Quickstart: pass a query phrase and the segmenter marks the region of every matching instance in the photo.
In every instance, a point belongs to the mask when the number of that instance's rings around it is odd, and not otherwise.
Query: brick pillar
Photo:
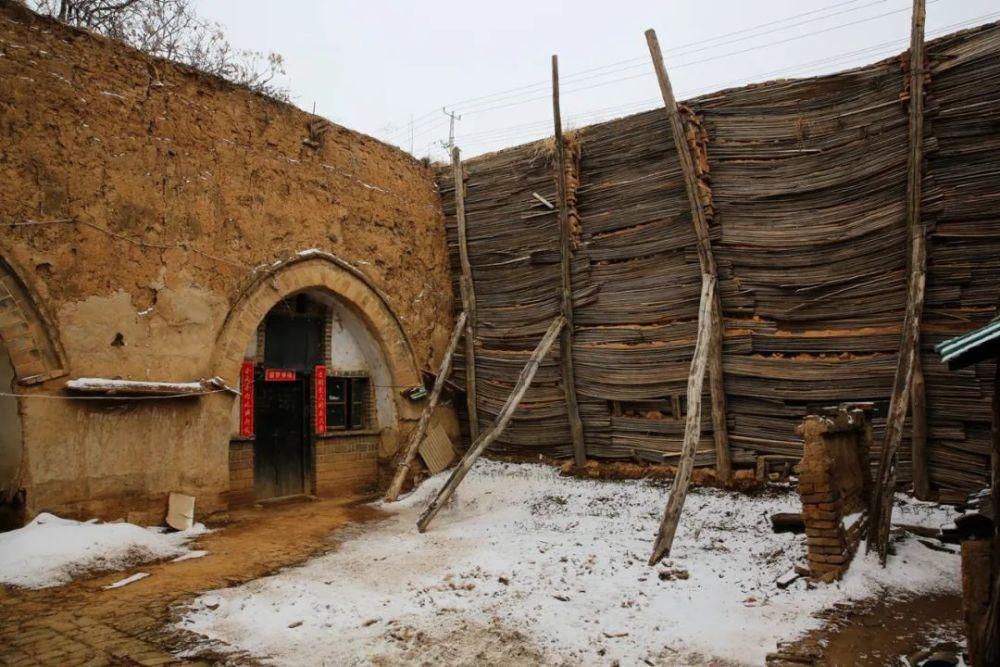
[[[255,502],[254,476],[254,461],[253,440],[231,440],[229,448],[230,489],[227,497],[230,507],[236,507],[250,505]]]
[[[798,484],[807,539],[810,576],[829,581],[840,577],[847,568],[858,546],[863,530],[871,485],[868,456],[872,431],[863,410],[848,406],[826,409],[823,415],[808,415],[796,431],[804,438],[803,456],[796,469],[799,476]]]

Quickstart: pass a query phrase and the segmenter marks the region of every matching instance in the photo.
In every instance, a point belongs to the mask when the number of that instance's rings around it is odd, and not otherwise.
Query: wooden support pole
[[[560,357],[561,377],[571,435],[575,464],[580,467],[587,463],[582,422],[578,406],[573,358],[574,329],[572,292],[570,227],[565,155],[561,119],[559,85],[558,56],[552,55],[552,78],[555,145],[559,207],[561,290],[561,315],[566,321],[560,336]]]
[[[460,288],[464,311],[467,315],[465,335],[466,397],[470,436],[473,441],[477,439],[479,433],[475,352],[475,346],[477,323],[476,300],[471,264],[469,259],[465,209],[465,197],[464,174],[458,146],[453,146],[451,153],[455,187],[457,236],[461,269]]]
[[[553,320],[547,331],[536,347],[519,376],[517,383],[488,431],[482,434],[471,446],[454,470],[446,483],[420,516],[417,524],[420,532],[424,532],[439,510],[449,499],[485,449],[503,433],[518,405],[529,388],[542,360],[551,348],[566,323],[564,317],[560,316]]]
[[[914,0],[911,31],[910,64],[909,151],[907,189],[907,221],[909,241],[909,270],[907,302],[899,355],[876,483],[873,491],[866,551],[877,550],[883,566],[886,560],[896,474],[897,454],[902,438],[919,353],[920,325],[925,296],[926,274],[926,241],[920,213],[923,149],[923,109],[925,0]]]
[[[972,662],[975,667],[1000,664],[1000,512],[1000,446],[1000,357],[996,362],[992,401],[992,418],[991,435],[992,445],[991,468],[991,492],[994,509],[994,535],[992,547],[992,584],[989,602],[975,639],[969,637],[970,645],[974,642],[977,650],[973,657],[981,656],[981,660]]]
[[[914,496],[921,500],[929,500],[931,492],[930,487],[927,436],[926,393],[925,382],[918,341],[918,347],[915,355],[911,387],[911,435],[912,477]]]
[[[669,554],[679,521],[694,466],[694,460],[701,433],[701,400],[704,377],[711,345],[713,325],[711,311],[716,283],[713,277],[703,282],[699,309],[697,340],[687,383],[687,410],[684,436],[679,464],[676,471],[673,485],[649,562],[653,566]]]
[[[385,495],[385,501],[392,502],[397,500],[425,434],[433,412],[437,405],[443,388],[451,369],[453,357],[466,325],[467,313],[463,311],[456,322],[448,345],[439,368],[428,402],[423,411],[417,427],[409,440],[394,477]]]
[[[992,416],[991,433],[991,499],[993,506],[993,535],[985,539],[967,539],[962,542],[963,605],[966,616],[968,650],[971,667],[991,667],[1000,664],[1000,519],[1000,431],[1000,358],[996,358],[991,407]]]
[[[698,178],[683,122],[680,116],[655,32],[651,28],[645,34],[673,136],[684,179],[696,237],[703,284],[717,280],[717,268],[712,251],[707,221],[700,199]],[[731,455],[729,450],[722,354],[723,325],[720,294],[715,288],[709,312],[712,323],[712,339],[709,343],[708,361],[712,407],[713,436],[716,452],[716,470],[718,478],[727,482],[731,476]]]

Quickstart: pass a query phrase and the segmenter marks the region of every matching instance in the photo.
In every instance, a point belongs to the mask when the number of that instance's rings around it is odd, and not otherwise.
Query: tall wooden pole
[[[930,487],[927,436],[926,391],[918,338],[917,349],[913,363],[913,370],[910,401],[911,405],[911,433],[912,479],[914,495],[921,500],[929,500],[931,493]]]
[[[583,426],[578,406],[573,359],[574,334],[571,267],[572,253],[570,238],[570,228],[565,151],[563,140],[560,104],[558,62],[557,55],[552,55],[552,81],[556,163],[558,172],[556,181],[558,189],[559,209],[561,288],[561,313],[566,322],[560,336],[560,358],[561,376],[571,434],[575,462],[577,466],[585,465],[586,459]]]
[[[1000,521],[995,519],[1000,516],[1000,358],[997,358],[993,385],[991,437],[991,492],[994,516],[994,532],[991,549],[990,570],[991,582],[985,611],[972,627],[968,639],[970,659],[973,667],[990,667],[1000,664]],[[967,565],[963,559],[963,568]]]
[[[502,434],[531,384],[542,360],[551,348],[566,323],[565,319],[560,316],[552,321],[546,333],[540,341],[519,376],[517,383],[488,431],[482,434],[471,446],[454,470],[446,483],[420,516],[417,524],[419,532],[424,532],[429,524],[452,495],[479,457],[492,442]]]
[[[467,316],[465,334],[466,392],[467,410],[471,440],[476,441],[479,433],[475,353],[475,344],[477,324],[476,298],[468,247],[465,208],[465,197],[464,174],[461,162],[460,149],[454,145],[451,152],[456,203],[456,222],[461,269],[460,290],[464,310]]]
[[[701,432],[701,399],[703,383],[712,336],[712,324],[711,311],[716,282],[713,277],[703,283],[699,311],[698,330],[696,346],[690,369],[687,386],[688,406],[680,461],[678,465],[669,499],[664,513],[649,564],[654,565],[669,554],[679,521],[692,473],[695,455]]]
[[[925,53],[924,46],[925,0],[914,0],[912,17],[910,59],[909,153],[907,187],[907,221],[909,241],[909,272],[906,310],[900,348],[877,479],[873,494],[869,523],[867,550],[877,549],[882,564],[886,561],[895,483],[898,449],[901,442],[907,410],[910,403],[915,369],[918,365],[920,325],[925,296],[926,274],[926,240],[921,218],[921,194],[923,149],[923,93]],[[919,415],[919,419],[926,420],[925,415]],[[920,428],[926,433],[925,423]],[[924,401],[922,396],[919,400],[922,406]]]
[[[392,502],[397,500],[425,434],[432,414],[437,405],[443,388],[451,369],[454,352],[457,348],[459,340],[464,332],[467,319],[467,313],[463,311],[457,320],[437,374],[429,400],[422,413],[417,427],[409,440],[395,475],[385,495],[385,501]]]
[[[707,221],[700,199],[698,178],[683,122],[680,116],[655,31],[650,28],[645,34],[670,125],[684,180],[697,239],[697,247],[701,269],[703,286],[709,281],[717,281],[717,268],[712,251]],[[729,447],[722,355],[723,325],[720,296],[716,288],[709,312],[712,323],[712,339],[709,343],[708,362],[712,408],[713,435],[716,452],[716,470],[719,480],[728,481],[731,476],[731,457]],[[688,394],[689,411],[692,397]]]

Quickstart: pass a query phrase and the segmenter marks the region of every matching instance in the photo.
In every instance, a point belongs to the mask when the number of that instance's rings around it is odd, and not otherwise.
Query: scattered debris
[[[139,572],[130,576],[103,587],[104,590],[117,589],[143,579],[149,576],[149,573],[145,572]]]
[[[775,582],[779,589],[785,589],[798,579],[804,575],[800,573],[797,567],[796,567],[778,577]]]
[[[171,492],[169,496],[166,520],[167,525],[176,530],[183,531],[191,529],[194,525],[194,515],[195,497],[186,494]]]

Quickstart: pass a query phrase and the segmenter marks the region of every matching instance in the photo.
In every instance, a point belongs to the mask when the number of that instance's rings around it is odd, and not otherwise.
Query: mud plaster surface
[[[112,362],[137,372],[129,344],[144,348],[147,337],[157,340],[144,354],[175,355],[198,349],[195,342],[217,328],[229,304],[254,267],[316,246],[356,265],[385,291],[412,341],[421,366],[428,362],[431,343],[448,336],[448,324],[438,322],[437,314],[451,311],[443,225],[437,196],[427,170],[412,158],[371,138],[332,124],[318,139],[318,150],[303,143],[311,135],[307,124],[319,118],[174,65],[149,59],[120,45],[29,16],[6,2],[0,2],[0,177],[0,223],[72,219],[78,222],[2,229],[0,253],[29,274],[21,277],[46,299],[67,332],[61,337],[74,364],[103,345],[106,358],[95,359],[94,366]],[[121,328],[126,346],[109,347]],[[89,226],[94,225],[133,240],[127,241]]]

